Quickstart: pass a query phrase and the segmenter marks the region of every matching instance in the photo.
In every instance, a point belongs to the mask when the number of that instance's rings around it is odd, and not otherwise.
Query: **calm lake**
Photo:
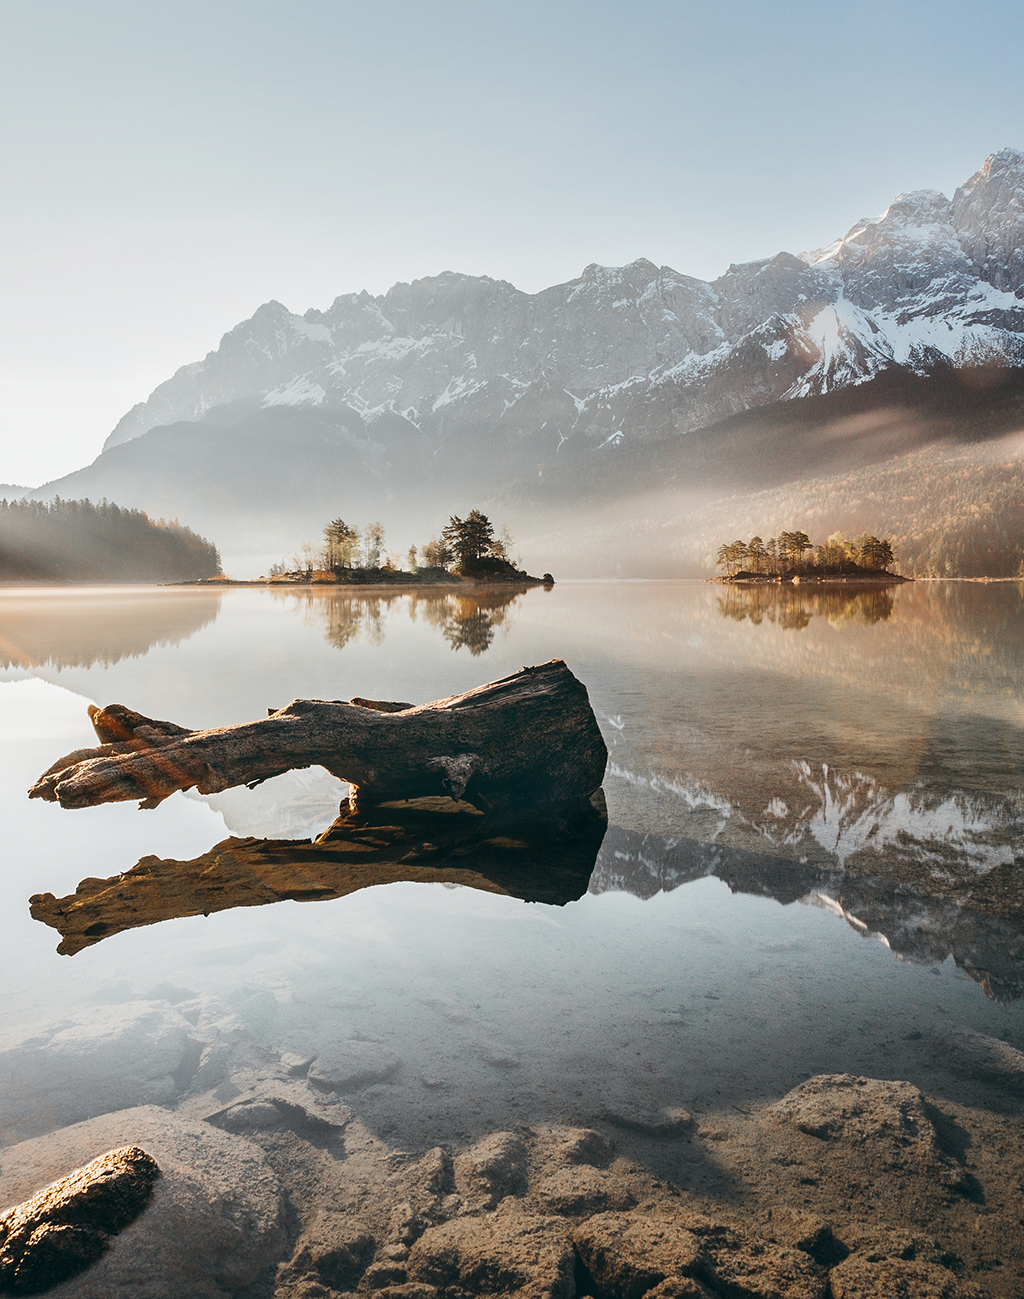
[[[904,1079],[971,1100],[971,1080],[951,1081],[940,1042],[949,1026],[965,1026],[1024,1048],[1024,793],[1024,585],[928,582],[869,592],[745,591],[685,582],[581,583],[474,597],[323,590],[53,589],[0,591],[3,1020],[0,1036],[0,1144],[135,1103],[174,1103],[218,1050],[282,1057],[300,1071],[345,1053],[365,1063],[345,1086],[345,1102],[384,1139],[421,1148],[524,1120],[682,1107],[699,1112],[780,1096],[809,1075],[832,1071]],[[72,812],[25,796],[29,784],[63,753],[96,743],[85,707],[114,702],[194,729],[250,720],[295,698],[429,701],[559,656],[586,685],[611,755],[605,783],[610,827],[582,896],[559,907],[447,884],[395,883],[328,900],[243,907],[116,932],[69,957],[55,952],[61,935],[28,914],[33,894],[72,895],[82,880],[114,878],[148,856],[190,861],[231,835],[310,840],[334,820],[344,787],[318,767],[212,797],[177,794],[151,812],[126,803]]]

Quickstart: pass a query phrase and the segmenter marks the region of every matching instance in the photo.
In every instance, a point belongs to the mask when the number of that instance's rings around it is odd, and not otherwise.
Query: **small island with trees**
[[[507,528],[496,534],[491,519],[475,508],[464,519],[452,514],[442,532],[420,547],[413,546],[401,557],[384,550],[385,530],[379,522],[373,522],[360,529],[337,517],[323,529],[322,542],[306,541],[295,555],[273,566],[264,581],[273,584],[348,584],[373,585],[420,584],[432,585],[473,583],[551,586],[554,580],[548,572],[539,578],[524,572],[510,556],[514,542]]]
[[[911,580],[889,571],[896,559],[891,539],[882,539],[866,533],[850,539],[841,532],[833,532],[822,545],[815,546],[805,531],[782,532],[765,542],[759,536],[720,545],[716,554],[716,564],[726,572],[709,581],[731,584],[868,582],[878,584],[900,583]]]

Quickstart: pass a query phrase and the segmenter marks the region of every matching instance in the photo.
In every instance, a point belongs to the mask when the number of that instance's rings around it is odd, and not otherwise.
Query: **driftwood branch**
[[[359,805],[437,796],[461,799],[485,811],[525,816],[584,800],[601,786],[608,754],[584,687],[561,660],[554,660],[459,695],[416,706],[357,699],[351,702],[296,700],[261,720],[223,728],[190,731],[174,724],[146,718],[118,704],[90,712],[102,747],[67,754],[40,777],[28,793],[71,809],[136,798],[151,807],[177,790],[193,787],[205,794],[258,783],[292,769],[319,765],[356,787]]]
[[[30,899],[31,916],[61,932],[60,954],[71,955],[116,933],[166,920],[282,901],[319,901],[341,897],[364,888],[401,881],[455,884],[551,905],[563,905],[585,894],[608,823],[601,793],[569,809],[564,804],[557,817],[518,823],[482,813],[449,799],[424,800],[357,811],[347,810],[314,842],[229,838],[189,862],[145,856],[130,870],[105,880],[87,878],[72,895],[39,894]]]

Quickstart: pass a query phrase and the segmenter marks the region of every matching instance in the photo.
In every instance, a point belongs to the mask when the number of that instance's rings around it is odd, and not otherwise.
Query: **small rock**
[[[600,1115],[604,1120],[618,1127],[654,1137],[681,1137],[691,1132],[695,1126],[695,1120],[687,1110],[679,1107],[650,1108],[636,1101],[620,1100],[607,1102]]]
[[[454,1177],[457,1190],[469,1208],[492,1208],[507,1195],[520,1195],[526,1190],[526,1149],[521,1139],[513,1133],[499,1132],[486,1137],[454,1159]]]
[[[728,1299],[824,1299],[828,1293],[828,1281],[824,1273],[806,1253],[761,1241],[746,1240],[738,1242],[729,1241],[711,1249],[713,1264],[706,1277],[716,1292]]]
[[[870,1262],[854,1254],[832,1270],[829,1277],[833,1299],[964,1299],[965,1294],[954,1276],[943,1268],[928,1263],[890,1259]]]
[[[265,1101],[244,1101],[207,1118],[206,1121],[226,1131],[237,1133],[253,1130],[263,1130],[279,1124],[282,1118],[282,1113],[273,1103]]]
[[[323,1050],[310,1065],[307,1076],[310,1082],[323,1089],[344,1092],[355,1091],[375,1083],[384,1082],[394,1076],[400,1065],[399,1058],[380,1044],[353,1039],[349,1039]]]
[[[453,1189],[453,1166],[451,1158],[441,1147],[435,1147],[427,1152],[405,1171],[402,1180],[407,1193],[415,1197],[427,1199],[434,1199],[444,1196]]]
[[[110,1236],[116,1235],[148,1205],[159,1170],[155,1161],[138,1146],[133,1145],[110,1151],[43,1190],[25,1202],[0,1216],[0,1292],[30,1294],[47,1290],[85,1270],[107,1250]]]
[[[391,1261],[380,1261],[370,1265],[363,1274],[362,1284],[365,1289],[376,1291],[405,1283],[407,1279],[407,1273],[405,1268],[402,1264]],[[335,1288],[351,1288],[347,1286]]]
[[[671,1278],[697,1275],[705,1270],[709,1262],[707,1251],[701,1239],[672,1218],[657,1218],[619,1213],[603,1213],[585,1220],[573,1229],[573,1240],[580,1257],[601,1292],[613,1299],[640,1299],[656,1286]]]
[[[546,1178],[537,1185],[534,1192],[543,1207],[550,1212],[563,1214],[594,1213],[606,1210],[624,1210],[633,1207],[636,1201],[623,1179],[590,1166],[585,1165],[561,1170]]]
[[[521,1293],[531,1299],[572,1299],[574,1292],[575,1253],[564,1225],[559,1219],[512,1213],[483,1218],[466,1217],[431,1228],[414,1244],[407,1267],[410,1280],[432,1285],[451,1297]]]
[[[945,1065],[953,1071],[993,1084],[1003,1089],[1018,1093],[1024,1092],[1024,1053],[1004,1041],[967,1029],[948,1029],[939,1040],[939,1048]]]
[[[283,1052],[280,1057],[280,1063],[285,1072],[292,1077],[300,1077],[306,1074],[315,1057],[310,1055],[302,1055],[291,1052]]]
[[[360,1219],[325,1210],[319,1214],[301,1234],[289,1263],[279,1270],[278,1280],[279,1284],[309,1276],[334,1290],[347,1291],[355,1288],[373,1256],[374,1240],[365,1224]]]
[[[892,1162],[899,1152],[912,1148],[917,1155],[938,1160],[937,1135],[924,1107],[924,1097],[910,1082],[878,1080],[844,1075],[821,1075],[807,1080],[766,1111],[769,1117],[792,1124],[802,1131],[821,1140],[860,1144],[870,1142],[882,1148]]]
[[[614,1145],[605,1137],[592,1129],[584,1128],[555,1129],[546,1148],[550,1157],[565,1163],[575,1165],[583,1164],[605,1167],[614,1155]]]

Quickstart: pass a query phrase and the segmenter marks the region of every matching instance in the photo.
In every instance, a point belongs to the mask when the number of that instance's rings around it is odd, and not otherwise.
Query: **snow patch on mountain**
[[[272,390],[264,396],[262,404],[266,407],[280,405],[321,405],[326,399],[326,391],[308,375],[300,375],[290,382]]]

